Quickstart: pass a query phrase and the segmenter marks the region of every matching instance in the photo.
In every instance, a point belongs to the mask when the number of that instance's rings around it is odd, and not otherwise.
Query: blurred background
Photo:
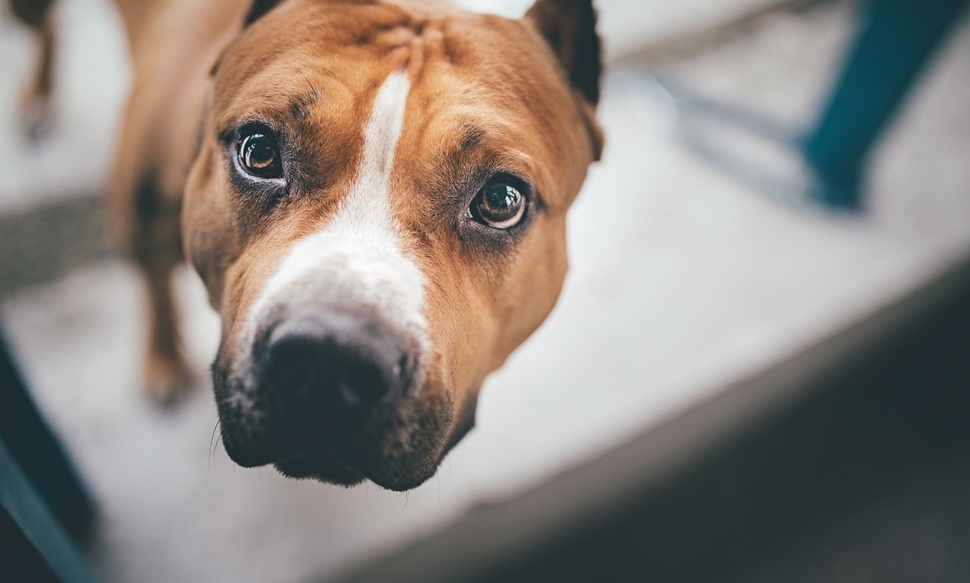
[[[237,469],[214,437],[217,417],[206,374],[218,340],[218,322],[193,271],[178,273],[180,318],[185,321],[186,347],[200,379],[192,395],[169,411],[156,408],[139,389],[145,311],[140,282],[109,244],[100,200],[130,76],[120,22],[109,0],[60,0],[53,13],[59,31],[52,121],[39,138],[29,138],[16,104],[36,58],[36,40],[0,5],[0,321],[33,399],[63,444],[95,503],[97,519],[82,555],[105,581],[308,581],[332,578],[454,526],[473,508],[499,507],[537,488],[554,488],[558,479],[653,431],[664,453],[635,458],[672,476],[701,446],[677,433],[681,422],[720,440],[705,407],[770,408],[770,389],[738,402],[726,400],[747,379],[758,378],[962,267],[970,255],[970,23],[956,12],[865,158],[863,178],[850,204],[807,167],[798,137],[817,135],[871,3],[843,0],[597,1],[609,65],[598,115],[608,136],[603,161],[595,165],[569,219],[570,272],[556,312],[484,387],[475,430],[448,456],[434,479],[404,495],[369,485],[346,489],[284,479],[271,469]],[[970,575],[970,456],[885,491],[789,546],[744,565],[745,581],[965,581]],[[466,2],[469,7],[518,16],[530,2]],[[773,470],[756,466],[742,469],[755,477]],[[684,521],[703,530],[704,520],[693,515]],[[781,491],[773,495],[798,499],[803,493]]]

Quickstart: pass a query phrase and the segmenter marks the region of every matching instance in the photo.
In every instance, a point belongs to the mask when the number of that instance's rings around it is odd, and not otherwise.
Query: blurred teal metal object
[[[0,508],[10,516],[56,578],[65,583],[93,583],[97,581],[66,532],[14,458],[0,440]],[[10,576],[24,575],[16,571],[16,566],[6,562],[5,566],[0,565],[0,579]],[[32,576],[43,578],[43,574],[33,574]],[[10,573],[12,567],[15,573]]]
[[[0,332],[0,581],[52,581],[90,583],[96,581],[69,533],[79,536],[85,534],[93,522],[94,509],[90,498],[61,444],[46,423],[30,397],[13,357]]]
[[[862,26],[836,85],[812,132],[804,138],[802,145],[803,156],[816,175],[817,180],[810,195],[826,205],[853,210],[861,206],[866,163],[873,144],[903,101],[922,68],[967,4],[967,0],[870,0],[864,7]]]
[[[93,520],[94,508],[91,500],[59,439],[52,431],[34,403],[3,334],[0,329],[0,440],[38,493],[68,533],[82,537]]]

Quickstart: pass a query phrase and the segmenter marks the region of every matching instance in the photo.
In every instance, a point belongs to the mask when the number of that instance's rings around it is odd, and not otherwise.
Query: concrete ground
[[[436,477],[407,495],[385,492],[372,485],[349,489],[288,480],[267,469],[235,468],[213,436],[217,417],[204,374],[217,342],[217,320],[206,305],[198,280],[186,269],[179,277],[188,348],[200,378],[194,394],[171,412],[156,409],[137,390],[144,329],[141,289],[131,268],[113,259],[84,263],[50,282],[7,286],[0,313],[39,403],[63,438],[99,503],[102,519],[91,557],[108,581],[301,581],[336,571],[459,517],[471,504],[496,499],[548,477],[717,392],[731,380],[760,369],[887,302],[970,252],[970,107],[970,26],[964,19],[877,152],[867,214],[853,218],[801,212],[776,203],[704,161],[682,143],[678,117],[661,89],[615,73],[607,79],[600,114],[609,139],[604,160],[594,168],[570,219],[571,272],[554,316],[485,385],[476,428],[448,457]],[[108,9],[80,10],[99,3],[80,0],[63,4],[64,20],[76,10],[75,45],[59,74],[70,91],[58,101],[58,122],[48,142],[31,148],[19,141],[7,116],[0,137],[0,213],[24,213],[39,202],[96,191],[107,161],[126,74]],[[852,7],[837,3],[799,14],[781,13],[762,18],[743,35],[702,53],[664,65],[661,75],[711,96],[764,112],[788,124],[808,124],[831,79],[841,50],[852,29]],[[29,58],[27,39],[3,18],[0,37],[25,64]],[[3,83],[0,104],[11,117],[13,84]],[[606,28],[615,2],[601,5]],[[110,73],[90,73],[92,60]],[[84,133],[94,119],[98,134]],[[74,64],[88,73],[68,73]]]

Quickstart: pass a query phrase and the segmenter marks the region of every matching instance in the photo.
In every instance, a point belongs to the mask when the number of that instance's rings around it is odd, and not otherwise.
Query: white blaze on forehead
[[[369,121],[364,131],[364,152],[356,180],[332,220],[318,231],[296,242],[267,283],[250,311],[240,348],[244,352],[235,360],[240,367],[247,370],[252,343],[263,319],[280,307],[311,307],[316,303],[344,306],[362,306],[377,313],[421,346],[427,342],[427,326],[424,314],[424,277],[419,269],[403,250],[399,227],[392,213],[389,198],[390,180],[396,145],[402,130],[410,81],[404,72],[395,72],[389,76],[378,91]]]

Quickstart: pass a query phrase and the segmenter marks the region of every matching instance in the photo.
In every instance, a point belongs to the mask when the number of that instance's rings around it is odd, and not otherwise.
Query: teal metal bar
[[[90,524],[94,514],[93,504],[59,439],[52,431],[35,405],[12,354],[0,329],[0,439],[55,516],[69,533],[76,536],[83,535]]]
[[[9,515],[45,561],[53,573],[64,583],[95,583],[97,580],[71,540],[2,441],[0,441],[0,505]],[[5,576],[0,565],[0,580]]]

